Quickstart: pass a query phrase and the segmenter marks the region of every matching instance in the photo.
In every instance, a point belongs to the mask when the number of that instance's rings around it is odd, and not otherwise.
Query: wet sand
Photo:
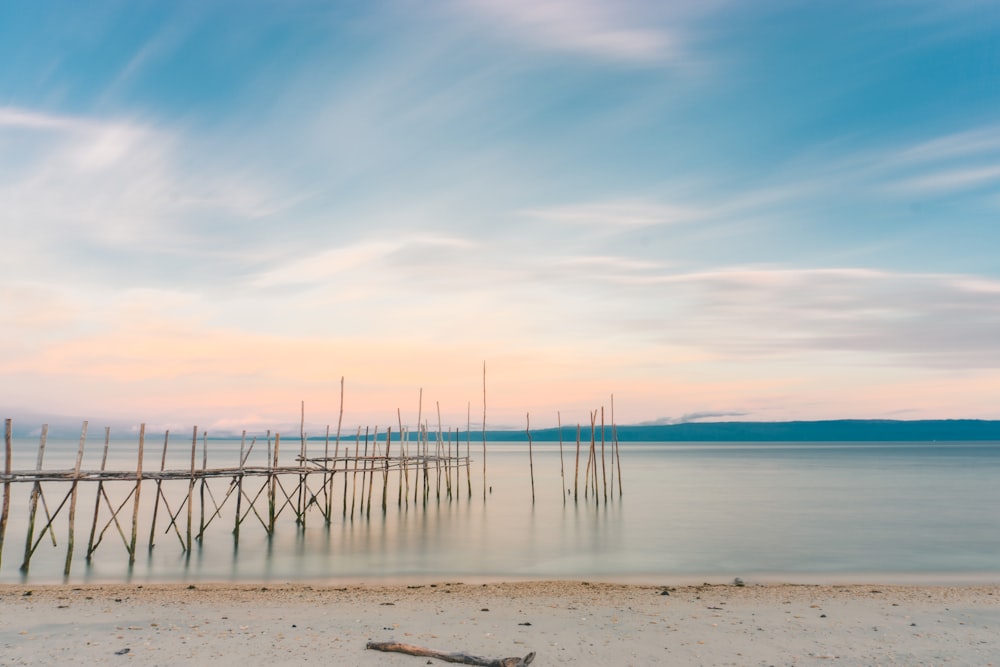
[[[1000,665],[1000,586],[911,586],[715,585],[668,587],[558,581],[475,584],[443,582],[414,585],[261,584],[0,586],[0,665],[260,665],[264,664],[407,665],[447,664],[427,658],[366,650],[367,641],[397,641],[439,650],[496,658],[537,653],[534,665]]]

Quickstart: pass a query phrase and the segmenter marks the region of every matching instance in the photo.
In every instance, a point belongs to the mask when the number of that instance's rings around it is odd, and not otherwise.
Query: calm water
[[[102,580],[163,581],[184,580],[407,579],[540,578],[627,579],[652,583],[730,579],[807,581],[882,580],[999,580],[1000,572],[1000,443],[654,443],[621,445],[623,496],[616,490],[607,503],[580,498],[576,503],[562,490],[573,486],[574,447],[566,446],[564,488],[557,443],[534,446],[535,500],[532,504],[527,444],[490,444],[488,455],[489,500],[483,503],[481,453],[473,443],[472,499],[468,499],[464,472],[458,501],[431,498],[427,506],[396,507],[397,482],[391,477],[388,514],[382,516],[378,475],[370,520],[341,518],[343,474],[334,483],[334,520],[328,528],[319,512],[310,512],[305,531],[298,530],[292,516],[282,516],[272,541],[252,516],[244,523],[237,551],[232,540],[233,499],[208,529],[204,543],[186,558],[174,533],[166,533],[162,504],[155,549],[146,549],[155,484],[144,482],[139,556],[131,573],[117,529],[112,524],[89,567],[83,559],[95,503],[96,483],[81,484],[72,581]],[[23,554],[29,484],[17,484],[0,571],[0,581],[17,582]],[[56,549],[47,535],[32,560],[30,582],[61,581],[67,534],[65,510],[56,523]],[[45,469],[71,469],[77,442],[49,441]],[[209,441],[209,466],[235,466],[240,443]],[[113,442],[108,468],[135,469],[135,443]],[[15,469],[34,468],[37,442],[16,441]],[[190,446],[172,442],[166,468],[185,469],[190,465]],[[46,483],[46,496],[51,510],[62,500],[69,484]],[[162,444],[147,442],[145,469],[159,469]],[[102,444],[89,444],[84,468],[99,468]],[[113,505],[124,501],[129,483],[106,484]],[[187,490],[186,482],[169,482],[173,510]],[[212,481],[212,495],[220,502],[229,486],[229,478]],[[263,465],[265,453],[261,447],[249,465]],[[281,462],[291,464],[295,442]],[[323,446],[310,443],[313,454]]]

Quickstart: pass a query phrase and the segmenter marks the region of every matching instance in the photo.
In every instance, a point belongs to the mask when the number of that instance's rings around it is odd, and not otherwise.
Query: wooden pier
[[[30,484],[27,525],[21,572],[27,575],[35,552],[47,538],[57,547],[57,518],[66,515],[59,532],[67,537],[64,576],[69,577],[76,547],[76,517],[81,484],[97,485],[85,554],[88,563],[109,534],[118,534],[132,564],[140,546],[140,521],[149,518],[147,548],[152,551],[159,535],[173,534],[188,555],[214,522],[229,522],[236,544],[247,522],[273,536],[278,520],[286,515],[303,528],[311,515],[329,525],[337,513],[344,519],[371,518],[373,501],[384,515],[393,499],[397,507],[425,507],[431,499],[459,500],[462,476],[466,477],[464,499],[472,498],[470,444],[467,437],[463,455],[457,431],[439,432],[433,440],[424,426],[417,434],[387,429],[384,434],[357,431],[353,440],[338,437],[331,443],[328,427],[322,455],[311,455],[306,448],[310,443],[303,430],[293,441],[299,446],[291,465],[281,465],[280,456],[286,442],[279,433],[262,440],[242,438],[236,466],[208,468],[208,434],[194,427],[186,446],[190,448],[189,466],[167,469],[166,464],[171,432],[164,433],[159,469],[149,470],[142,466],[147,443],[144,424],[139,429],[135,470],[107,470],[111,429],[105,428],[100,468],[88,470],[82,467],[88,434],[88,422],[83,422],[73,469],[47,470],[43,467],[48,427],[41,429],[35,469],[12,470],[12,419],[5,420],[2,514],[0,518],[0,565],[4,556],[13,484]],[[252,454],[266,447],[266,465],[247,465]],[[152,513],[139,510],[142,493],[153,493]],[[230,480],[223,494],[209,482],[218,478]],[[111,484],[120,488],[117,494],[107,493]],[[335,481],[342,493],[334,493]]]
[[[47,540],[57,549],[60,537],[65,535],[64,577],[69,577],[76,552],[77,512],[82,485],[94,490],[92,514],[83,517],[90,522],[84,559],[89,563],[100,546],[117,535],[126,551],[130,568],[144,539],[150,555],[160,537],[172,534],[188,558],[213,524],[231,531],[236,547],[246,526],[273,536],[279,519],[286,517],[304,531],[308,519],[330,525],[339,514],[340,521],[370,520],[373,503],[386,516],[393,501],[398,508],[426,509],[432,498],[436,503],[472,500],[471,403],[468,408],[463,451],[460,429],[443,429],[439,404],[437,430],[433,434],[423,414],[421,389],[416,433],[405,428],[398,409],[398,430],[358,429],[351,438],[342,436],[343,403],[334,435],[327,425],[324,439],[307,438],[303,402],[298,437],[290,439],[295,452],[291,465],[280,460],[283,451],[288,462],[289,439],[268,431],[264,438],[242,436],[233,466],[209,467],[209,434],[195,426],[179,447],[169,430],[164,433],[158,467],[145,466],[147,449],[161,445],[147,442],[145,423],[138,428],[134,469],[108,469],[111,432],[105,427],[99,468],[83,467],[88,439],[88,422],[83,422],[72,469],[46,469],[44,465],[48,432],[47,424],[41,428],[34,468],[13,470],[13,420],[5,419],[2,509],[0,513],[0,567],[4,559],[11,508],[27,506],[24,547],[20,570],[26,577],[38,548]],[[606,504],[615,496],[615,467],[618,471],[618,494],[621,498],[621,469],[612,395],[610,458],[606,453],[604,408],[590,412],[590,435],[582,481],[580,475],[581,426],[577,425],[572,490],[568,485],[563,454],[561,414],[559,424],[560,495],[563,502]],[[484,368],[482,451],[482,495],[485,503],[490,489],[486,469],[485,372]],[[533,445],[529,413],[526,423],[532,504],[535,500]],[[10,493],[13,485],[30,485],[30,494],[13,504]],[[166,466],[171,445],[172,466]],[[317,443],[322,445],[322,454],[315,453]],[[180,453],[185,464],[176,465]]]

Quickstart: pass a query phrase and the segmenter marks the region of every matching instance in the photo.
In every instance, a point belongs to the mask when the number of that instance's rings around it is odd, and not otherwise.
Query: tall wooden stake
[[[332,485],[330,482],[331,473],[325,471],[330,467],[329,454],[330,432],[330,426],[328,423],[326,426],[324,450],[324,475],[323,492],[324,502],[323,511],[327,525],[331,523],[331,501],[330,492],[332,492]]]
[[[487,408],[486,385],[486,363],[484,360],[483,367],[483,410],[482,433],[483,457],[483,499],[486,500],[487,489],[486,476],[486,412]]]
[[[578,499],[578,479],[579,465],[581,442],[581,427],[579,422],[577,426],[576,447],[576,460],[574,478],[573,496],[575,503]]]
[[[31,556],[33,555],[34,545],[34,529],[38,500],[41,493],[41,483],[36,480],[33,485],[30,501],[29,512],[29,522],[25,550],[25,554],[23,562],[20,568],[21,572],[27,574],[29,569]],[[36,473],[40,473],[42,468],[42,464],[47,437],[48,424],[43,424],[41,432],[40,441],[36,466]],[[49,531],[53,539],[53,546],[55,546],[55,541],[54,532],[50,526]],[[2,536],[0,536],[0,542],[2,542]]]
[[[619,497],[622,497],[622,486],[620,454],[620,448],[618,440],[616,425],[614,415],[614,395],[611,396],[612,416],[612,434],[613,444],[617,466],[618,476],[618,481]]]
[[[205,525],[205,495],[207,480],[205,473],[207,469],[207,431],[202,432],[202,473],[199,488],[199,497],[200,501],[199,514],[199,529],[197,538],[202,544]]]
[[[241,520],[241,510],[243,495],[242,487],[243,477],[243,471],[245,460],[246,430],[244,429],[241,436],[241,444],[239,460],[238,472],[236,480],[237,488],[236,508],[233,532],[235,543],[238,545]]]
[[[80,468],[82,461],[86,438],[88,422],[84,420],[82,428],[79,447],[76,460],[71,491],[71,497],[68,521],[68,541],[67,552],[64,570],[64,576],[68,577],[70,573],[74,546],[74,537],[75,515]]]
[[[278,467],[280,443],[280,433],[275,433],[273,457],[269,477],[270,481],[269,494],[269,523],[268,532],[269,536],[273,536],[276,516],[276,505],[277,477],[276,470]]]
[[[187,515],[186,534],[187,538],[186,547],[186,554],[190,557],[192,546],[193,499],[193,494],[195,483],[197,437],[198,429],[195,424],[193,431],[191,447],[190,468],[189,487],[187,497]]]
[[[373,455],[371,461],[371,471],[368,480],[368,493],[366,509],[366,518],[370,518],[371,503],[372,497],[373,480],[375,476],[375,461],[374,456],[376,455],[377,445],[377,436],[378,428],[376,425],[373,435]],[[366,453],[367,451],[367,431],[366,433]],[[366,460],[366,467],[368,465]]]
[[[562,497],[564,505],[566,501],[567,489],[565,483],[564,465],[563,456],[563,436],[561,424],[561,413],[557,411],[557,421],[559,436],[560,460],[561,488],[560,494]]]
[[[467,476],[468,498],[471,498],[472,494],[471,479],[471,460],[470,456],[471,434],[471,400],[467,404],[467,443],[465,467],[466,468]]]
[[[140,424],[139,441],[139,447],[137,463],[135,494],[132,518],[131,537],[129,551],[130,556],[129,561],[130,565],[134,563],[136,548],[141,486],[142,482],[143,460],[145,428],[145,424]]]
[[[595,436],[595,422],[596,416],[595,412],[590,412],[591,426],[591,444],[588,448],[588,458],[585,473],[584,495],[585,499],[588,497],[591,484],[591,476],[590,472],[593,459],[594,447],[593,445]]]
[[[12,466],[12,419],[8,418],[5,421],[5,466],[4,464],[5,477],[3,491],[3,499],[2,510],[0,510],[0,564],[2,564],[2,559],[3,547],[8,520],[10,507],[10,481]]]
[[[331,472],[329,484],[330,488],[330,501],[328,506],[327,517],[332,516],[332,500],[334,480],[337,462],[339,455],[340,440],[344,409],[344,376],[342,376],[340,384],[340,405],[336,435],[333,472]],[[346,464],[345,462],[345,499],[346,497]],[[345,501],[345,515],[346,513],[346,499]]]
[[[382,507],[383,515],[387,514],[387,492],[389,477],[389,464],[392,438],[391,435],[391,426],[387,427],[386,438],[386,448],[383,474]]]
[[[296,497],[296,521],[301,527],[305,528],[305,488],[306,476],[304,472],[299,474],[299,480]],[[300,447],[299,466],[304,468],[306,456],[306,436],[304,428],[304,422],[305,410],[304,399],[301,403],[300,438]]]
[[[406,454],[407,453],[406,440],[406,434],[403,428],[401,417],[401,410],[397,407],[397,412],[400,440],[400,458],[399,481],[397,503],[397,507],[402,507],[404,476],[406,476],[408,481]]]
[[[103,491],[103,479],[99,479],[97,487],[97,492],[95,495],[95,506],[93,514],[92,526],[89,537],[86,558],[88,564],[91,559],[99,516],[100,504]],[[105,439],[100,470],[103,474],[105,470],[109,450],[110,434],[110,427],[105,427]]]
[[[526,428],[529,450],[529,461],[532,496],[532,502],[535,503],[535,489],[533,471],[533,451],[531,434],[530,429],[530,413],[526,413],[526,418],[527,424]]]
[[[603,490],[604,502],[607,503],[607,498],[608,494],[607,487],[607,478],[605,452],[605,431],[604,408],[602,405],[601,410],[601,465],[603,481]]]
[[[360,433],[361,429],[359,425],[357,432],[355,444],[355,463],[352,478],[351,505],[351,519],[353,523],[356,499],[357,477],[357,462],[360,445]],[[345,480],[345,495],[346,493],[346,478]]]
[[[156,494],[150,532],[148,548],[151,551],[155,543],[155,530],[159,503],[162,493],[161,489],[162,483],[162,478],[158,478],[156,484]],[[169,438],[169,430],[165,430],[164,441],[161,460],[160,470],[161,474],[165,468],[165,462]]]
[[[163,479],[156,479],[156,500],[153,501],[153,522],[149,529],[149,550],[153,551],[153,546],[156,542],[156,514],[160,508],[160,496],[164,495],[161,489],[163,483]],[[160,473],[167,467],[167,444],[170,440],[170,430],[168,429],[163,435],[163,455],[160,461]]]

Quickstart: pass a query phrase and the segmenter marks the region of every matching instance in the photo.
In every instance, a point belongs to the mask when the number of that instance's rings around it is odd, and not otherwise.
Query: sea
[[[451,494],[431,465],[426,502],[414,473],[403,491],[396,473],[389,475],[386,510],[382,509],[382,472],[374,477],[371,508],[356,507],[361,477],[341,472],[333,477],[329,523],[318,508],[325,502],[321,481],[309,481],[318,499],[299,526],[290,501],[280,510],[273,535],[267,533],[266,491],[247,511],[264,478],[244,479],[243,521],[236,541],[234,480],[225,476],[194,487],[193,498],[206,497],[206,515],[193,505],[193,524],[209,519],[204,537],[185,550],[188,482],[165,481],[158,496],[155,481],[142,482],[135,563],[128,558],[134,499],[132,482],[79,483],[70,574],[66,575],[70,483],[45,481],[36,517],[35,548],[27,575],[20,569],[25,553],[31,483],[11,483],[11,505],[0,564],[0,582],[389,582],[565,579],[659,584],[754,582],[839,583],[976,583],[1000,581],[1000,442],[764,442],[630,443],[594,445],[596,476],[587,466],[590,443],[585,441],[577,458],[576,443],[489,443],[473,442],[459,445],[471,465],[451,472]],[[189,470],[192,439],[173,441],[164,459],[161,433],[146,440],[143,470]],[[196,466],[236,467],[240,456],[239,440],[197,441]],[[72,470],[78,440],[48,440],[43,470]],[[107,470],[135,470],[138,447],[134,439],[110,441]],[[14,439],[14,470],[31,470],[36,464],[38,440]],[[103,454],[103,436],[87,444],[82,469],[98,470]],[[266,465],[265,444],[259,439],[246,465]],[[282,465],[291,465],[300,444],[282,444]],[[287,477],[278,493],[295,498],[293,477]],[[321,455],[325,442],[309,441],[309,456]],[[62,504],[50,531],[41,532],[47,518]],[[86,558],[93,527],[99,546]],[[154,501],[158,501],[157,531],[151,531]],[[117,523],[110,517],[121,506]]]

